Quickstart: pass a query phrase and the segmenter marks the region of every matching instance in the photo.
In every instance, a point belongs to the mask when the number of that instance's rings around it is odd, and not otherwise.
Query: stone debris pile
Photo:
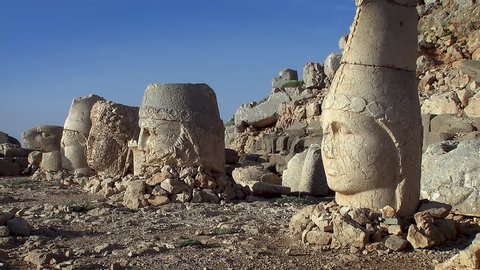
[[[196,167],[186,167],[180,168],[169,165],[165,165],[149,177],[143,177],[128,175],[120,179],[109,178],[91,177],[85,184],[84,189],[89,192],[102,195],[108,198],[111,204],[118,206],[123,206],[132,209],[136,209],[149,206],[159,206],[170,202],[183,203],[187,202],[198,203],[212,203],[229,202],[235,198],[244,199],[246,190],[242,187],[229,180],[226,175],[220,176],[211,172],[203,166]]]
[[[464,241],[480,231],[478,225],[472,221],[463,220],[463,216],[456,216],[450,213],[451,206],[435,202],[423,202],[418,211],[413,218],[403,218],[397,217],[393,208],[388,206],[377,211],[366,208],[355,208],[338,205],[333,201],[308,206],[293,216],[289,226],[290,232],[294,238],[300,239],[305,243],[322,246],[322,249],[332,249],[349,248],[353,253],[362,252],[366,253],[376,250],[387,252],[394,251],[399,251],[409,248],[424,249],[442,245],[456,241]]]

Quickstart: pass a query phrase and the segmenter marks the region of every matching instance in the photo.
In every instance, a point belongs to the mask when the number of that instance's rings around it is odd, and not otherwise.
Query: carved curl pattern
[[[181,110],[162,108],[157,108],[149,106],[141,106],[139,113],[139,118],[150,119],[163,120],[167,121],[190,122],[194,121],[194,112],[187,110]]]
[[[397,110],[394,108],[402,108],[402,106],[408,106],[408,104],[401,104],[401,102],[393,105],[386,106],[379,102],[375,101],[369,101],[361,97],[353,96],[349,96],[341,94],[329,94],[322,104],[322,109],[325,110],[331,109],[332,110],[339,110],[348,112],[361,113],[376,119],[384,119],[390,121],[398,121],[400,117]]]

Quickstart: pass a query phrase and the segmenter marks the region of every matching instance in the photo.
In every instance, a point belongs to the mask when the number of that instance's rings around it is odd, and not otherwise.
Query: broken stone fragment
[[[363,249],[368,242],[369,236],[368,232],[361,226],[351,219],[340,215],[338,215],[333,218],[333,236],[331,246],[333,248],[340,248],[349,246],[353,246],[358,248]]]

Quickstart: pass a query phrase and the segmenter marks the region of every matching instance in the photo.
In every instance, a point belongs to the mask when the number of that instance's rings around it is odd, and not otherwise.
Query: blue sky
[[[0,130],[20,139],[22,132],[36,125],[45,124],[63,125],[73,98],[94,93],[118,103],[139,107],[146,87],[149,83],[204,82],[210,85],[216,92],[222,119],[226,122],[242,103],[258,100],[268,95],[271,89],[271,80],[283,67],[297,69],[300,76],[304,64],[308,62],[322,62],[330,52],[339,50],[337,44],[340,37],[348,32],[354,13],[354,0],[346,0],[155,0],[0,0]]]

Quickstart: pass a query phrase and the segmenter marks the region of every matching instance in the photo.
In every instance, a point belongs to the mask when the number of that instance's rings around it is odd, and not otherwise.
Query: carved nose
[[[146,135],[144,131],[144,130],[143,128],[140,132],[139,136],[138,145],[138,149],[141,150],[145,150],[146,146]]]

